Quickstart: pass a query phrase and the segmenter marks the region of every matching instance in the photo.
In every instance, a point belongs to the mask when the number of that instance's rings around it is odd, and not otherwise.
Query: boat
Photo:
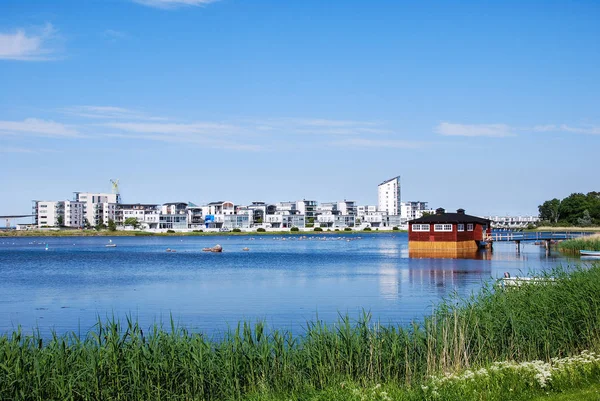
[[[554,277],[529,277],[523,276],[511,277],[509,273],[505,272],[503,278],[499,279],[497,283],[498,287],[502,288],[513,287],[520,287],[525,285],[534,284],[542,284],[540,285],[549,284],[553,284],[555,281]]]
[[[579,250],[580,256],[595,257],[600,257],[600,251],[586,250]]]
[[[113,240],[109,239],[109,243],[104,246],[107,247],[114,247],[118,246],[116,244],[112,243],[112,241]]]

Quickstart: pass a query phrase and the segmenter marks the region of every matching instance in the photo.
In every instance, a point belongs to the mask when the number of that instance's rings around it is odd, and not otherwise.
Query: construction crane
[[[120,193],[118,183],[119,185],[119,179],[110,179],[110,181],[112,185],[112,191],[114,194],[118,194]]]

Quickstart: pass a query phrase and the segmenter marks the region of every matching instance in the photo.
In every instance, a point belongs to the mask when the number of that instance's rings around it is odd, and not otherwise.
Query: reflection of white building
[[[401,202],[401,195],[400,176],[397,176],[378,185],[378,211],[385,212],[389,215],[401,215],[400,200]]]

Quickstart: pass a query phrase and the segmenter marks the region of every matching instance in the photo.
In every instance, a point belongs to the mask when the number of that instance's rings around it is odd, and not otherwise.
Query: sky
[[[377,205],[377,184],[401,175],[402,200],[427,201],[432,208],[465,209],[469,215],[537,215],[537,207],[546,200],[599,189],[600,109],[600,1],[409,1],[301,0],[1,0],[0,13],[0,214],[30,214],[32,200],[71,200],[74,191],[111,192],[110,179],[118,179],[122,198],[126,203],[208,202],[226,199],[238,204],[306,199],[322,201],[355,200],[358,204]]]

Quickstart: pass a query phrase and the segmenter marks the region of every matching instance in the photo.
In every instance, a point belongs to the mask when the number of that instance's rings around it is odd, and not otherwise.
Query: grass
[[[568,240],[560,242],[558,246],[560,251],[563,252],[578,255],[580,250],[587,250],[600,251],[600,234],[598,235],[595,234],[588,237],[584,237],[575,239]]]
[[[552,382],[557,388],[541,385],[536,377],[558,363],[556,359],[580,354],[584,350],[596,350],[600,342],[600,264],[590,268],[554,269],[550,274],[556,279],[549,285],[532,284],[507,291],[496,291],[487,286],[479,294],[467,299],[449,299],[436,309],[432,315],[407,327],[386,326],[373,321],[367,311],[355,321],[344,315],[334,324],[326,324],[318,320],[308,323],[304,335],[297,337],[288,332],[270,329],[263,323],[241,323],[219,339],[210,339],[199,333],[192,333],[171,321],[168,327],[156,325],[145,331],[132,319],[101,321],[84,339],[73,333],[45,339],[36,334],[24,335],[20,329],[0,337],[0,399],[23,400],[117,400],[277,400],[339,400],[437,399],[438,394],[446,394],[445,399],[478,399],[472,391],[489,392],[488,400],[530,397],[575,386],[590,378],[600,378],[600,364],[569,368]],[[513,398],[506,398],[511,387],[514,391]],[[496,361],[514,361],[503,365],[496,365]],[[487,367],[489,375],[481,373]]]

